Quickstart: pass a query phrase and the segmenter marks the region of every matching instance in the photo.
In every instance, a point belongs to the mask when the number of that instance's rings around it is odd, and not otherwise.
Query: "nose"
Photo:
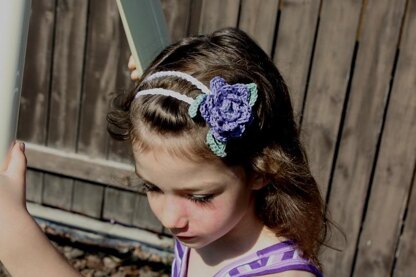
[[[181,202],[181,199],[179,199],[175,196],[165,195],[165,201],[164,206],[161,215],[160,220],[163,226],[171,230],[180,230],[186,228],[188,224],[188,220],[186,214],[185,208]]]

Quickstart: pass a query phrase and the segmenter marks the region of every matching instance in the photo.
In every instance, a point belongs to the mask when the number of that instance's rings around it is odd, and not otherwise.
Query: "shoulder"
[[[296,270],[290,270],[288,271],[287,271],[279,273],[274,273],[266,275],[263,276],[274,277],[315,277],[316,275],[312,273],[304,271]]]
[[[290,240],[287,240],[267,247],[256,252],[257,257],[248,263],[244,263],[240,268],[236,268],[241,271],[250,269],[246,266],[249,266],[257,274],[264,276],[289,277],[313,277],[317,276],[322,277],[322,274],[317,267],[313,264],[311,260],[304,258],[301,252],[297,247],[296,243]]]

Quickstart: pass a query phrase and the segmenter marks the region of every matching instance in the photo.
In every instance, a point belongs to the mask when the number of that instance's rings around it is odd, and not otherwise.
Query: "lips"
[[[182,241],[189,241],[196,238],[195,236],[176,236],[176,238]]]

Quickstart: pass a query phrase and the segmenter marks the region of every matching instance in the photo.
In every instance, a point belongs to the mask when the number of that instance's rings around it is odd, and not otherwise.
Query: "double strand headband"
[[[258,97],[257,90],[257,86],[255,83],[243,84],[239,83],[230,85],[221,77],[217,76],[211,79],[209,88],[201,82],[189,74],[177,71],[161,71],[150,75],[143,80],[143,82],[148,82],[157,78],[174,77],[188,81],[203,93],[195,98],[195,99],[170,89],[156,88],[141,90],[136,93],[135,98],[145,95],[161,95],[175,98],[189,104],[188,113],[192,119],[199,113],[209,126],[209,130],[206,139],[206,143],[217,157],[226,157],[226,144],[231,139],[241,137],[247,126],[253,121],[252,109]]]

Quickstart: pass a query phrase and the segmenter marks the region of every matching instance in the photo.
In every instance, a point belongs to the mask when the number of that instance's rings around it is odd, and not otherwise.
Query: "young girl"
[[[317,185],[309,170],[306,155],[300,143],[287,88],[276,67],[258,45],[243,32],[236,29],[227,28],[208,35],[186,38],[170,46],[161,53],[144,73],[133,92],[118,96],[114,102],[114,108],[108,116],[110,134],[116,138],[131,141],[134,155],[137,175],[143,180],[151,208],[161,222],[175,236],[175,259],[172,266],[172,276],[321,276],[318,252],[325,239],[326,231],[324,208]],[[22,177],[24,156],[15,147],[9,168],[1,178],[6,187],[24,187]],[[37,249],[48,253],[49,266],[54,267],[54,272],[73,274],[43,241]],[[0,260],[4,259],[5,265],[15,268],[11,257],[0,250]],[[13,200],[4,207],[18,206],[17,210],[25,210]],[[18,212],[17,217],[29,222],[25,212]],[[39,261],[47,272],[46,261]],[[34,239],[42,240],[39,233]]]

